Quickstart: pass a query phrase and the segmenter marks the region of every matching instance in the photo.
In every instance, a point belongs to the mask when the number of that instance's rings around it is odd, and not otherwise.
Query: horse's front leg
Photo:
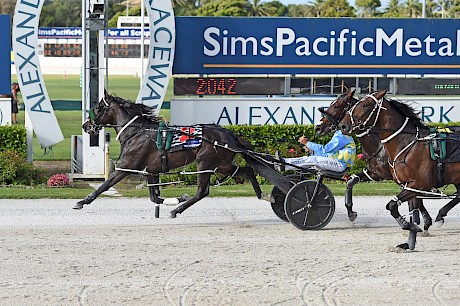
[[[352,209],[353,205],[352,194],[353,186],[358,183],[362,181],[365,181],[366,177],[362,172],[357,175],[352,175],[348,181],[347,180],[347,185],[345,197],[345,206],[347,210],[347,214],[350,222],[354,222],[357,217],[357,212],[353,211]]]
[[[408,241],[407,243],[404,243],[397,246],[398,249],[409,249],[413,250],[415,247],[416,237],[418,232],[422,232],[422,230],[419,226],[420,221],[419,216],[419,208],[418,206],[420,203],[416,201],[409,201],[409,208],[411,216],[410,222],[409,222],[399,214],[399,206],[402,202],[410,200],[416,196],[416,193],[407,190],[403,190],[388,203],[386,207],[404,231],[405,230],[410,230]]]
[[[155,184],[159,184],[159,176],[155,175],[154,176],[150,176],[147,178],[147,182],[149,186],[150,199],[154,204],[155,202],[155,218],[159,218],[160,206],[163,202],[163,199],[160,198],[160,187]]]
[[[386,205],[386,209],[390,211],[391,214],[399,224],[403,230],[422,232],[422,230],[417,224],[411,223],[401,216],[399,212],[399,207],[402,203],[411,199],[416,196],[416,193],[406,190],[402,190],[398,195],[391,199],[391,201]],[[410,209],[417,209],[420,207],[410,207]],[[411,204],[416,204],[418,203],[411,202]]]
[[[116,170],[109,177],[106,181],[105,180],[98,189],[91,193],[82,200],[78,202],[77,203],[73,208],[74,209],[82,209],[84,204],[89,204],[93,201],[102,193],[106,191],[111,187],[117,183],[122,179],[128,175],[129,173],[127,172]]]
[[[192,205],[208,195],[209,195],[209,189],[211,173],[200,173],[197,178],[198,186],[197,193],[192,197],[188,199],[173,210],[170,213],[170,218],[174,218]]]

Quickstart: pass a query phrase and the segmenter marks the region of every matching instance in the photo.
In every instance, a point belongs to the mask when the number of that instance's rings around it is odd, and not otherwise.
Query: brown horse
[[[348,213],[348,219],[352,222],[356,219],[357,213],[352,210],[353,205],[352,198],[352,194],[353,186],[360,182],[388,180],[393,179],[388,160],[388,156],[376,133],[366,133],[363,135],[357,134],[362,146],[363,155],[364,155],[367,167],[360,173],[352,175],[347,182],[347,186],[345,199],[345,203]],[[319,109],[323,116],[319,123],[315,126],[315,130],[318,135],[324,135],[330,132],[334,132],[338,127],[340,122],[344,117],[347,111],[359,101],[354,96],[355,90],[348,89],[347,92],[341,95],[326,109]],[[409,207],[419,207],[424,220],[424,229],[426,233],[432,224],[432,220],[421,199],[415,198],[409,201]]]
[[[400,215],[398,208],[401,203],[413,199],[419,195],[433,195],[433,188],[437,188],[447,184],[453,184],[457,190],[456,196],[439,211],[436,221],[441,221],[450,209],[460,202],[459,194],[460,188],[460,162],[444,164],[444,174],[442,178],[442,182],[437,179],[437,162],[430,158],[430,130],[422,121],[414,109],[405,103],[384,98],[386,91],[380,91],[365,97],[356,103],[347,113],[339,125],[344,133],[376,133],[388,154],[393,180],[402,187],[402,191],[389,202],[386,206],[402,229],[411,231],[411,235],[414,237],[411,249],[415,248],[415,241],[416,233],[422,231],[417,224],[416,213],[413,218],[415,222],[409,222]],[[419,207],[414,205],[414,213]]]
[[[102,193],[131,173],[140,173],[146,175],[149,183],[153,185],[150,189],[151,200],[158,205],[165,200],[159,197],[159,174],[164,173],[166,169],[176,169],[196,161],[198,176],[198,187],[196,195],[192,197],[183,196],[177,199],[179,205],[169,213],[172,219],[198,201],[209,194],[210,178],[212,174],[219,173],[230,176],[242,176],[248,178],[251,182],[258,198],[261,198],[262,194],[253,169],[249,167],[239,167],[233,164],[234,154],[250,149],[251,145],[237,136],[232,132],[217,125],[209,124],[196,126],[202,129],[202,135],[194,137],[187,132],[172,130],[171,133],[177,133],[187,139],[201,140],[201,144],[196,147],[172,152],[161,148],[161,140],[158,136],[162,120],[153,114],[153,109],[141,104],[135,104],[124,99],[106,94],[104,98],[90,112],[90,116],[83,125],[84,132],[95,134],[102,127],[113,127],[121,144],[121,153],[116,169],[100,187],[75,205],[74,209],[82,209],[84,204],[89,204],[93,201]]]

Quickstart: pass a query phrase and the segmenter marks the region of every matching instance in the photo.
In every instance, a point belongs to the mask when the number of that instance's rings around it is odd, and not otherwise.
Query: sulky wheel
[[[271,193],[275,201],[275,202],[271,204],[272,209],[276,215],[277,216],[282,220],[288,222],[290,222],[289,221],[285,213],[285,202],[286,194],[283,193],[279,188],[275,186],[272,190]],[[302,175],[300,174],[290,174],[292,175],[287,175],[286,178],[290,180],[293,184],[296,184],[302,180]]]
[[[333,217],[335,210],[335,202],[333,194],[328,187],[321,183],[318,186],[316,192],[317,181],[311,180],[307,180],[299,183],[290,189],[285,200],[285,212],[288,219],[293,225],[302,230],[315,230],[320,229],[327,225]]]

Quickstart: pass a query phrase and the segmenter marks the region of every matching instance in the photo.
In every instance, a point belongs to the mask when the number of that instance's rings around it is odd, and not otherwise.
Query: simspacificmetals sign
[[[38,55],[36,48],[38,44],[38,26],[40,13],[45,0],[17,0],[13,22],[13,47],[17,76],[25,106],[32,123],[38,141],[42,147],[48,147],[60,142],[64,139],[49,98],[41,71]]]
[[[460,74],[460,19],[416,19],[374,18],[370,19],[352,18],[247,18],[215,17],[176,17],[177,36],[175,60],[173,74]]]

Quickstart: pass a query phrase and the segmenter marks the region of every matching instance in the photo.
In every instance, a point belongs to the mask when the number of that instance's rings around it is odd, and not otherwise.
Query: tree
[[[321,17],[322,15],[323,8],[325,5],[325,0],[316,0],[313,2],[309,2],[308,5],[309,6],[311,11],[309,12],[315,17]]]
[[[311,13],[312,11],[310,6],[306,5],[288,5],[287,10],[287,16],[290,17],[312,17],[316,15],[311,15]]]
[[[321,17],[355,17],[354,8],[350,6],[347,0],[326,0],[325,2],[324,0],[324,5],[321,13]]]
[[[383,17],[388,17],[393,18],[404,17],[404,13],[403,12],[404,8],[403,7],[399,2],[399,0],[391,0],[387,7],[384,10]]]
[[[198,8],[196,12],[198,16],[248,16],[249,6],[248,1],[242,0],[214,0],[208,2],[202,6]]]
[[[280,2],[276,0],[274,1],[266,2],[262,4],[262,7],[266,10],[268,14],[267,16],[287,16],[287,11],[288,13],[287,7]]]
[[[263,0],[251,0],[249,3],[249,16],[267,16],[268,14],[268,13],[265,7],[263,6],[264,2]]]
[[[8,14],[12,16],[14,13],[16,2],[16,0],[2,0],[0,3],[0,14]]]
[[[377,10],[381,5],[380,0],[356,0],[355,5],[358,9],[358,15],[361,17],[375,17]]]
[[[407,1],[404,6],[404,11],[407,17],[416,18],[416,17],[420,17],[422,14],[422,6],[419,0],[407,0]]]
[[[40,26],[51,27],[77,27],[81,26],[81,3],[73,0],[55,0],[50,2],[43,6],[42,11],[40,17]]]

